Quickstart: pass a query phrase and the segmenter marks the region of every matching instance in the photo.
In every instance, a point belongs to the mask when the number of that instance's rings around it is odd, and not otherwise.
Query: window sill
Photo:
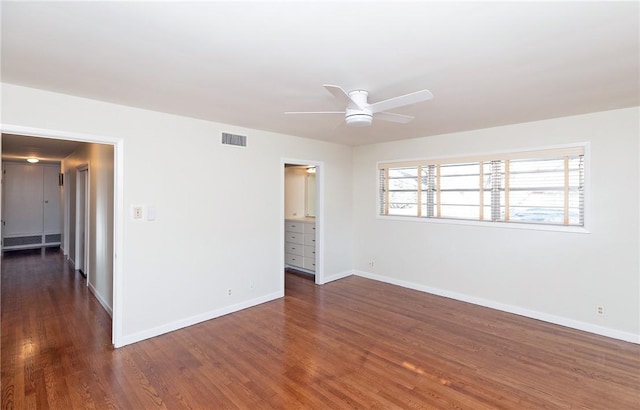
[[[481,221],[458,219],[432,218],[409,216],[389,215],[391,216],[377,215],[377,218],[381,220],[398,221],[426,223],[453,225],[461,225],[492,228],[513,229],[526,230],[547,231],[570,233],[590,234],[590,232],[586,227],[576,226],[570,226],[546,224],[531,224],[511,222],[499,222]]]

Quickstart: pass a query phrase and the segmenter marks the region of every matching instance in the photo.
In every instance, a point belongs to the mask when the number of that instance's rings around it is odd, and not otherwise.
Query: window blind
[[[379,188],[380,215],[413,216],[417,217],[462,219],[501,222],[534,223],[584,226],[584,146],[565,148],[485,155],[469,157],[407,161],[379,164],[380,182]]]

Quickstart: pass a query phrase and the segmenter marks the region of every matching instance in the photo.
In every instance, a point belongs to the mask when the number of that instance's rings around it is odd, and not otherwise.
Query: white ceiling
[[[2,81],[15,84],[246,127],[354,145],[418,137],[640,105],[640,2],[238,2],[2,2]],[[285,116],[284,111],[333,111],[345,108],[322,87],[323,83],[370,91],[370,103],[426,88],[436,96],[430,101],[392,111],[417,117],[408,125],[375,121],[371,127],[356,129],[340,125],[340,116]]]

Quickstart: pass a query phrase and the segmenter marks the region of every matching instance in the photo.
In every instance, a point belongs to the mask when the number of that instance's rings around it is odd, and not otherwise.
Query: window
[[[423,160],[379,165],[380,179],[379,193],[380,215],[389,216],[408,216],[430,218],[473,220],[496,222],[508,222],[578,226],[584,226],[584,146],[558,149],[511,153],[460,159]]]

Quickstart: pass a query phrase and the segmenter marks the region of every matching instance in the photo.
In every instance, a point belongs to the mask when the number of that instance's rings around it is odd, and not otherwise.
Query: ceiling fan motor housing
[[[367,100],[368,96],[368,92],[363,90],[355,90],[350,92],[349,91],[349,96],[353,102],[357,104],[357,106],[353,106],[347,107],[345,114],[345,121],[348,126],[359,127],[372,125],[373,116],[371,110],[367,109],[368,104]]]

